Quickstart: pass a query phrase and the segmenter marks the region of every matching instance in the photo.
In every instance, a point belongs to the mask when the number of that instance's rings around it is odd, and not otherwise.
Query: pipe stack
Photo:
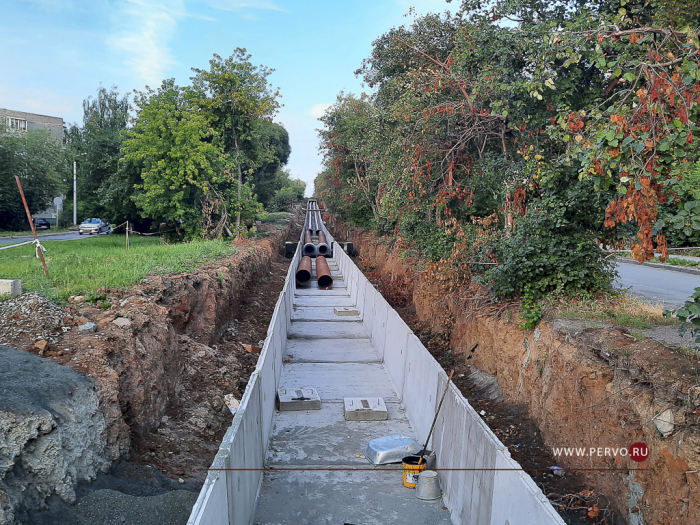
[[[306,214],[302,236],[302,257],[299,263],[295,277],[298,286],[306,286],[311,282],[313,265],[312,258],[316,261],[316,270],[319,289],[327,290],[332,288],[333,280],[329,267],[325,257],[331,256],[332,237],[323,223],[321,216],[321,211],[315,199],[309,199],[307,203]]]

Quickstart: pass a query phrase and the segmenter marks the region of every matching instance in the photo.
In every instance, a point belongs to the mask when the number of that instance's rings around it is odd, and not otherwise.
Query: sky
[[[82,122],[82,100],[96,93],[99,86],[116,87],[122,93],[159,86],[163,79],[174,78],[179,85],[189,85],[192,67],[206,68],[214,53],[227,57],[238,47],[246,48],[252,56],[251,62],[275,69],[268,81],[280,89],[282,107],[274,120],[282,123],[289,132],[292,151],[288,166],[293,176],[307,182],[307,196],[313,192],[313,181],[321,166],[316,129],[322,126],[318,119],[341,91],[358,93],[364,90],[354,72],[371,50],[372,41],[394,26],[411,23],[414,15],[406,16],[412,6],[417,14],[458,9],[459,1],[450,4],[443,0],[0,0],[0,107],[60,117],[67,123]]]

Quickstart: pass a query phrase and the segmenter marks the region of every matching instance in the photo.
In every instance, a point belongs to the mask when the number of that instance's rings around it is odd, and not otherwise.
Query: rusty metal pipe
[[[302,286],[308,285],[311,280],[312,272],[312,262],[310,256],[303,256],[300,261],[295,275],[297,285]]]
[[[324,257],[316,257],[316,269],[318,284],[319,288],[323,290],[327,290],[332,288],[333,283],[333,279],[327,262]]]

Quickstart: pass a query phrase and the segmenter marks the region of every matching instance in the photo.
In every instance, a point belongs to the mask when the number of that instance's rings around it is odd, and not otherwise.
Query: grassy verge
[[[258,214],[257,218],[262,221],[269,222],[274,222],[282,220],[289,220],[293,214],[289,212],[265,212],[265,211]]]
[[[615,297],[602,297],[594,299],[568,300],[561,300],[551,304],[550,308],[556,311],[556,316],[560,318],[612,323],[635,329],[645,329],[657,325],[676,325],[680,322],[676,319],[668,319],[663,316],[664,305],[660,303],[652,304],[635,298]]]
[[[39,291],[51,300],[64,301],[71,295],[95,295],[97,290],[102,287],[124,288],[135,284],[151,272],[162,274],[186,272],[209,261],[236,253],[236,247],[220,241],[205,241],[165,245],[156,237],[130,237],[131,249],[125,250],[124,235],[111,235],[77,240],[41,242],[46,248],[45,256],[51,279],[46,279],[40,261],[35,257],[33,245],[24,246],[0,251],[0,278],[23,279],[24,291]]]
[[[679,259],[670,257],[663,263],[659,259],[658,257],[654,257],[647,262],[661,264],[666,264],[675,266],[679,266],[696,268],[700,268],[700,261],[696,261],[683,259]],[[631,259],[631,255],[627,253],[621,253],[616,256],[621,257],[625,257]]]

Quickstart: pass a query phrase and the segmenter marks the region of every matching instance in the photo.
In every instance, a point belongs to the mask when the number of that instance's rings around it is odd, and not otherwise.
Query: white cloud
[[[333,104],[331,103],[319,103],[312,106],[309,111],[308,115],[313,117],[318,118],[322,117],[327,109]]]
[[[272,1],[268,0],[206,0],[207,4],[211,7],[215,9],[230,11],[259,10],[263,10],[282,11],[287,12],[288,10],[283,8]]]
[[[116,5],[116,10],[113,17],[118,30],[108,38],[108,42],[114,50],[125,55],[124,62],[134,77],[154,87],[159,85],[167,70],[176,63],[170,52],[169,43],[175,32],[178,22],[187,14],[183,0],[123,0]]]

